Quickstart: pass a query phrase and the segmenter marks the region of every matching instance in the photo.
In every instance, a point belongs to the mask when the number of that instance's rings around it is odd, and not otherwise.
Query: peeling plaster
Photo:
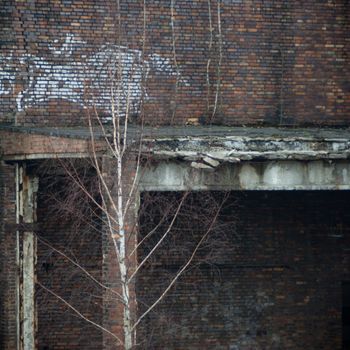
[[[260,179],[256,169],[252,165],[248,164],[243,164],[238,176],[239,176],[239,182],[241,187],[244,188],[250,185],[258,185],[260,181]]]
[[[267,166],[264,172],[263,177],[263,184],[270,186],[277,186],[282,183],[286,186],[301,185],[304,183],[303,178],[303,171],[301,163],[290,161],[285,162],[270,162]]]

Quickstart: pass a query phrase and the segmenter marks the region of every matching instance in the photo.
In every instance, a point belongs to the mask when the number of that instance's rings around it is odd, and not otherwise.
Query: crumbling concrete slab
[[[224,163],[214,169],[206,169],[199,166],[195,168],[188,163],[174,160],[170,160],[152,164],[147,168],[140,179],[140,189],[146,191],[173,191],[196,190],[331,190],[350,189],[350,160],[339,160],[335,161],[321,160],[302,161],[296,160],[285,160],[259,162],[255,161],[235,163]]]

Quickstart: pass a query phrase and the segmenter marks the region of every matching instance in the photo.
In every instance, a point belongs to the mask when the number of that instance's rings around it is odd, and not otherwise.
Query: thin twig
[[[217,78],[216,89],[214,106],[212,115],[211,120],[212,122],[216,114],[218,106],[218,102],[220,90],[221,82],[221,73],[222,55],[223,57],[222,48],[222,41],[221,20],[221,13],[220,0],[217,0],[217,12],[218,30],[218,34],[219,54],[219,60],[217,68]]]
[[[36,235],[37,239],[42,243],[57,253],[62,256],[83,272],[91,279],[97,284],[101,287],[107,290],[121,298],[121,302],[123,302],[122,297],[119,293],[108,287],[103,284],[99,281],[93,276],[84,268],[60,250],[54,247],[44,239],[37,234]]]
[[[175,15],[174,10],[175,0],[171,0],[171,19],[172,39],[172,43],[173,59],[176,72],[175,92],[174,93],[174,103],[171,120],[171,124],[173,124],[174,123],[177,106],[177,97],[179,81],[180,71],[179,73],[179,68],[177,60],[176,45],[176,41],[175,20]]]
[[[148,254],[137,267],[133,273],[130,277],[128,281],[129,284],[130,282],[137,273],[146,262],[149,258],[164,240],[171,230],[177,218],[181,208],[185,200],[188,195],[188,192],[185,192],[181,201],[172,220],[163,236],[159,239],[155,245]]]
[[[42,284],[40,282],[36,281],[37,286],[38,285],[47,292],[49,293],[58,299],[66,305],[66,306],[72,310],[80,317],[97,328],[108,334],[117,340],[120,344],[120,345],[124,345],[120,338],[107,329],[96,323],[90,319],[85,316],[80,312],[73,306],[68,302],[50,289],[46,287]]]
[[[216,221],[224,203],[226,201],[227,195],[226,195],[224,199],[221,203],[208,229],[204,235],[202,237],[196,246],[187,262],[186,263],[177,273],[168,286],[154,303],[144,312],[134,324],[132,328],[133,329],[135,329],[144,317],[160,302],[172,287],[174,284],[187,268],[190,265],[196,254],[201,245],[213,228],[214,225]]]
[[[213,41],[213,28],[212,23],[211,4],[211,0],[208,0],[208,8],[209,28],[210,37],[209,35],[208,57],[207,66],[206,72],[207,74],[206,78],[207,86],[207,111],[209,114],[210,108],[210,70],[211,60],[211,56]]]

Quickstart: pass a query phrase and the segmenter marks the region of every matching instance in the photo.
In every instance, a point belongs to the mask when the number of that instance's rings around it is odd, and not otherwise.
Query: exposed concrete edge
[[[136,139],[132,136],[139,136],[142,134],[145,140],[153,141],[157,140],[161,141],[177,140],[182,141],[190,139],[196,140],[197,139],[232,139],[245,141],[251,139],[258,141],[274,140],[279,141],[283,140],[288,141],[339,141],[350,141],[350,128],[343,127],[339,128],[327,127],[322,128],[308,127],[287,128],[285,127],[259,127],[249,126],[245,127],[221,126],[161,126],[157,127],[151,126],[144,126],[128,124],[128,132],[130,139]],[[80,126],[65,127],[59,126],[55,127],[51,126],[29,126],[15,125],[0,123],[0,130],[7,131],[61,137],[89,139],[91,136],[88,126]],[[95,126],[95,138],[104,137],[100,127]],[[105,125],[106,131],[110,130],[109,126]]]
[[[60,128],[46,128],[38,127],[24,126],[2,125],[0,123],[0,131],[26,134],[35,135],[39,135],[51,137],[68,138],[77,139],[81,139],[85,140],[87,139],[91,139],[91,134],[80,134],[72,131],[71,129],[67,130]]]
[[[237,162],[245,160],[286,160],[295,159],[299,160],[328,159],[350,159],[350,150],[348,151],[336,153],[337,152],[315,151],[289,151],[267,152],[246,151],[244,152],[227,151],[224,150],[216,152],[207,152],[181,151],[149,151],[157,159],[163,160],[168,159],[181,159],[190,161],[201,160],[206,157],[218,160],[222,162]]]
[[[169,137],[165,136],[153,137],[146,136],[145,139],[152,141],[156,141],[167,142],[175,140],[182,142],[191,140],[195,141],[206,140],[211,140],[216,139],[241,141],[243,142],[252,140],[257,141],[288,141],[292,142],[297,141],[318,142],[322,141],[331,142],[345,142],[350,140],[350,138],[338,137],[340,138],[332,137],[332,138],[320,136],[288,136],[284,137],[278,136],[256,136],[258,137],[251,136],[225,135],[220,136],[214,135],[210,135],[192,136],[186,136],[178,137],[180,136]]]
[[[350,158],[350,134],[348,139],[343,137],[339,139],[319,139],[283,138],[257,138],[229,136],[225,137],[202,137],[204,138],[194,137],[173,139],[169,138],[165,139],[161,139],[145,140],[145,153],[147,152],[155,158],[160,160],[173,159],[202,162],[207,163],[206,158],[214,159],[220,163],[234,163],[242,161],[259,160],[259,161],[270,160],[311,160],[328,159],[333,160]]]

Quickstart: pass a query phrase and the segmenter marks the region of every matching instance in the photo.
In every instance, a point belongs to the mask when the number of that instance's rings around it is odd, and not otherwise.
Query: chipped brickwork
[[[94,104],[106,118],[110,114],[108,88],[109,72],[114,72],[112,61],[118,56],[122,64],[121,89],[114,91],[120,102],[121,114],[125,109],[125,92],[130,83],[130,110],[135,116],[139,113],[142,100],[147,122],[158,124],[172,122],[180,123],[200,117],[205,121],[233,125],[265,124],[282,125],[348,125],[350,99],[347,73],[349,46],[349,4],[343,0],[328,2],[316,0],[304,2],[278,1],[215,1],[179,0],[172,2],[146,1],[145,42],[142,3],[129,0],[120,1],[120,10],[113,1],[60,1],[15,2],[4,0],[1,10],[2,26],[0,64],[0,120],[24,124],[63,125],[82,124],[86,118],[86,107]]]

